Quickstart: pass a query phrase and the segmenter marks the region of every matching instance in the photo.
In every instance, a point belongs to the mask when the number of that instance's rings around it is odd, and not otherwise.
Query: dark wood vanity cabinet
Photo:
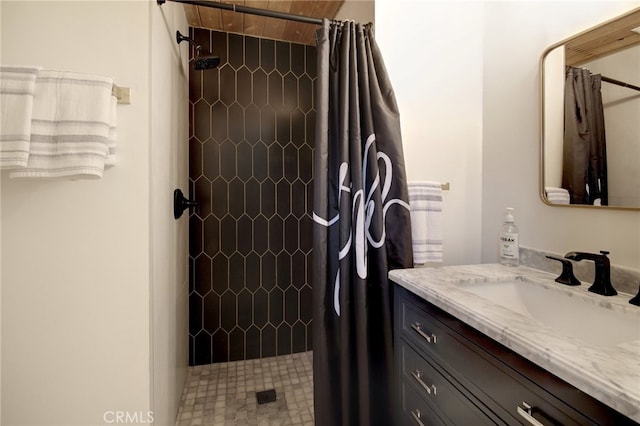
[[[628,418],[539,367],[459,320],[401,287],[395,285],[394,331],[395,335],[396,418],[399,425],[480,425],[485,424],[600,425],[613,425],[638,424]]]

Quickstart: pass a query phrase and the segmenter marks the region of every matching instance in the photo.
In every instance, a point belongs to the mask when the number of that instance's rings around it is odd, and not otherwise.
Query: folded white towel
[[[36,80],[31,125],[31,139],[28,163],[25,168],[10,171],[10,177],[52,177],[97,178],[102,177],[105,165],[112,162],[110,158],[115,152],[115,107],[117,100],[112,94],[113,80],[107,77],[64,71],[41,70]]]
[[[548,201],[553,204],[570,204],[570,196],[568,190],[563,188],[551,187],[545,187],[545,194]]]
[[[10,169],[26,166],[29,154],[32,110],[36,77],[39,69],[35,67],[16,67],[2,66],[0,70],[0,169]]]
[[[437,182],[424,181],[422,182],[408,182],[408,188],[412,233],[412,243],[414,260],[414,264],[423,264],[427,262],[443,262],[443,244],[442,211],[443,200],[441,184]]]
[[[110,98],[110,120],[109,135],[107,141],[108,153],[107,157],[105,161],[105,167],[111,167],[115,165],[117,160],[116,153],[117,129],[117,108],[118,100],[116,96],[112,95]]]
[[[563,194],[568,192],[566,189],[557,187],[545,187],[545,192],[550,193],[558,193]]]

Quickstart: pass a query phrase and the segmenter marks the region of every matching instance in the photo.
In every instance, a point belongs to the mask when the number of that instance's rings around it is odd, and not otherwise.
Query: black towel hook
[[[184,197],[183,192],[179,189],[174,189],[174,218],[177,219],[181,217],[184,211],[188,208],[195,207],[199,206],[199,203],[195,201],[191,201]]]

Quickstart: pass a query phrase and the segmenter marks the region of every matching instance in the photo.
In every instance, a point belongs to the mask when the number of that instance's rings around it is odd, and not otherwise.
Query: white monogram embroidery
[[[399,199],[387,199],[393,181],[392,170],[392,163],[388,155],[382,152],[377,152],[376,158],[378,162],[383,161],[385,173],[380,198],[382,205],[382,215],[375,215],[377,206],[373,197],[380,184],[380,173],[377,173],[365,197],[364,189],[360,189],[353,194],[352,205],[352,215],[354,221],[350,235],[338,254],[339,262],[351,251],[352,241],[355,253],[355,265],[358,276],[364,280],[367,276],[367,258],[368,244],[375,248],[383,247],[386,237],[385,219],[388,210],[393,204],[398,204],[409,210],[409,203]],[[351,187],[346,184],[349,167],[348,163],[344,162],[339,167],[339,176],[338,207],[341,203],[343,193],[351,193]],[[367,138],[364,151],[364,159],[362,169],[362,187],[366,188],[367,176],[367,164],[369,151],[375,141],[375,133]],[[340,268],[338,268],[334,284],[334,309],[337,315],[340,316]],[[314,221],[322,226],[329,227],[340,221],[339,213],[329,220],[320,217],[314,211],[313,216]],[[380,224],[381,235],[377,241],[370,230],[375,216],[382,222]]]

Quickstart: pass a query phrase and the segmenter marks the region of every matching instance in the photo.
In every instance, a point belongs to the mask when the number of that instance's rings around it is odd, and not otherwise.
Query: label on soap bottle
[[[510,259],[519,259],[519,248],[518,233],[500,232],[500,257]]]

